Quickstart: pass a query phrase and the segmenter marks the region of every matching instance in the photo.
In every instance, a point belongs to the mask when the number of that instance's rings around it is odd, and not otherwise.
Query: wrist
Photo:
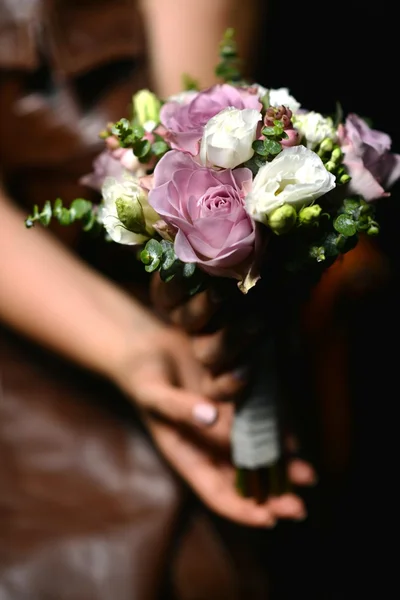
[[[143,307],[135,305],[122,319],[118,319],[116,325],[107,337],[107,341],[97,356],[98,364],[98,370],[108,379],[120,387],[124,387],[124,382],[127,378],[127,373],[136,360],[140,360],[150,346],[161,341],[165,336],[168,327],[161,322],[152,312]]]

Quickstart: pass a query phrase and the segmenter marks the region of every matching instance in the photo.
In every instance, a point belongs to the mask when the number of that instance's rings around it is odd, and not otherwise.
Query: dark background
[[[398,526],[397,492],[398,454],[397,404],[399,396],[398,366],[399,320],[399,271],[398,224],[400,220],[400,185],[396,184],[390,197],[377,203],[377,217],[381,227],[378,245],[391,265],[392,275],[388,284],[370,293],[361,302],[343,307],[350,315],[354,437],[353,456],[347,477],[336,487],[323,490],[330,502],[329,517],[321,523],[316,516],[294,530],[288,525],[279,526],[277,544],[269,557],[273,565],[272,577],[279,581],[277,597],[329,599],[387,598],[394,583],[392,540],[397,538]],[[260,54],[255,74],[258,81],[267,88],[287,87],[302,107],[332,115],[339,101],[345,114],[353,112],[370,120],[373,127],[391,135],[393,152],[400,153],[400,121],[398,107],[399,31],[394,12],[395,2],[313,1],[297,3],[270,0],[267,7]],[[311,514],[318,515],[322,497],[312,492],[310,496]]]

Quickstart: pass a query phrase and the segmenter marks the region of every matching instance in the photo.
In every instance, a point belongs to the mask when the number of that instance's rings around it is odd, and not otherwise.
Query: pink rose
[[[243,199],[251,184],[252,174],[248,168],[229,169],[216,171],[198,165],[188,154],[172,150],[164,155],[157,165],[154,172],[154,187],[149,193],[149,203],[164,220],[168,224],[178,228],[175,240],[175,253],[182,262],[197,263],[209,274],[243,279],[246,269],[246,259],[250,259],[254,251],[255,243],[255,224],[245,210]]]
[[[390,195],[387,190],[391,188],[400,176],[400,155],[390,152],[391,144],[391,139],[386,133],[370,128],[366,122],[355,114],[349,114],[344,125],[340,125],[338,131],[339,139],[344,156],[343,162],[347,167],[351,177],[350,188],[353,193],[363,196],[365,200],[369,201]]]
[[[106,149],[96,157],[93,163],[93,171],[90,173],[80,178],[80,183],[100,192],[104,181],[108,177],[112,177],[118,180],[122,179],[127,171],[121,161],[119,156],[115,156],[114,153]]]
[[[182,102],[176,101],[166,102],[162,107],[160,113],[160,120],[162,125],[166,130],[166,139],[172,148],[183,150],[197,156],[199,152],[199,143],[202,137],[204,128],[209,120],[224,109],[231,107],[239,109],[252,109],[261,110],[262,106],[259,99],[259,95],[252,89],[239,88],[228,84],[219,84],[189,97]]]

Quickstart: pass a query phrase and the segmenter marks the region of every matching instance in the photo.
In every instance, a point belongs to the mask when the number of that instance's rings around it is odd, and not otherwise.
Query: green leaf
[[[61,212],[63,207],[63,203],[61,198],[57,198],[54,203],[53,210],[53,214],[57,219],[61,214]]]
[[[274,136],[275,134],[275,128],[273,127],[264,127],[261,132],[264,136]]]
[[[142,139],[145,134],[145,130],[144,129],[141,125],[137,124],[134,124],[132,127],[132,136],[137,139],[140,140]]]
[[[253,142],[252,147],[256,153],[262,156],[267,156],[269,152],[268,151],[265,147],[264,142],[265,141],[257,140]]]
[[[101,227],[100,223],[97,221],[96,214],[92,211],[87,213],[86,213],[83,218],[84,222],[83,231],[86,232],[92,231],[97,226]]]
[[[168,151],[169,147],[164,141],[157,141],[152,144],[151,149],[154,155],[156,156],[160,156],[164,154],[164,153]]]
[[[273,140],[268,139],[264,140],[264,145],[265,149],[269,154],[276,155],[282,150],[281,144],[278,142],[274,140]]]
[[[158,259],[154,259],[151,263],[145,266],[145,268],[146,272],[150,273],[155,271],[159,268],[160,264],[160,260]]]
[[[348,198],[350,199],[345,199],[343,202],[344,212],[348,214],[349,215],[354,215],[358,213],[360,207],[360,203],[359,200],[352,198]]]
[[[257,169],[256,173],[258,170],[266,164],[266,160],[264,156],[264,158],[260,157],[262,156],[256,155],[254,159],[254,163]]]
[[[189,75],[185,73],[182,77],[183,87],[184,91],[193,91],[191,90],[197,91],[200,89],[198,81],[194,79]]]
[[[160,243],[154,239],[150,239],[146,244],[144,248],[140,254],[140,259],[145,266],[145,270],[148,272],[152,272],[158,269],[160,265],[161,260],[163,253],[163,249]]]
[[[48,226],[50,223],[52,216],[52,209],[50,201],[46,201],[44,205],[43,209],[40,215],[38,215],[39,219],[39,222],[44,226]]]
[[[61,210],[61,212],[58,220],[61,225],[66,226],[71,225],[74,220],[74,219],[70,214],[69,210],[67,208],[63,207]]]
[[[161,245],[163,253],[162,256],[162,269],[167,270],[171,269],[174,264],[178,259],[175,253],[173,244],[170,242],[165,240],[161,240]]]
[[[183,267],[183,277],[188,278],[192,276],[195,272],[196,268],[196,264],[194,263],[185,263]]]
[[[151,150],[151,145],[149,141],[150,140],[139,140],[134,143],[133,147],[133,151],[135,155],[136,156],[140,159],[143,158],[148,155]]]
[[[338,237],[335,233],[331,232],[326,237],[323,242],[323,245],[325,249],[325,252],[326,256],[330,257],[334,257],[338,256],[339,252],[337,245],[337,237]]]
[[[76,198],[71,204],[70,208],[70,212],[73,216],[74,219],[81,219],[88,213],[92,210],[92,204],[90,201],[80,198]]]
[[[336,231],[345,236],[350,237],[356,234],[357,230],[357,224],[349,215],[345,214],[340,214],[335,220],[333,224]]]

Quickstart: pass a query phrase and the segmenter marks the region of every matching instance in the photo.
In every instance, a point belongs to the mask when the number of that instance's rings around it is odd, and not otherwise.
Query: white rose
[[[319,156],[302,145],[281,150],[275,159],[261,167],[254,179],[251,192],[245,197],[246,210],[255,220],[267,224],[269,215],[278,207],[288,204],[297,209],[310,204],[321,196],[332,190],[335,186],[335,176],[328,172]]]
[[[248,160],[253,156],[254,152],[252,145],[256,138],[258,124],[262,117],[260,111],[253,109],[245,109],[241,110],[233,107],[228,107],[220,112],[208,121],[205,127],[201,143],[200,152],[200,160],[203,165],[210,165],[225,168],[233,168],[243,163]]]
[[[299,102],[290,94],[288,88],[283,87],[276,89],[269,89],[269,97],[270,105],[276,107],[283,105],[287,107],[294,113],[295,113],[299,110],[301,106]]]
[[[269,105],[274,107],[278,107],[282,105],[287,107],[294,113],[298,111],[301,107],[300,103],[289,93],[289,89],[284,87],[276,89],[268,89],[258,84],[257,83],[256,87],[261,99],[262,98],[268,95]]]
[[[138,245],[147,241],[153,232],[152,226],[160,217],[148,203],[147,194],[134,178],[128,177],[123,181],[118,181],[111,177],[106,177],[102,189],[102,202],[99,213],[100,220],[111,239],[115,242],[128,245]]]
[[[334,143],[337,139],[337,131],[334,126],[333,121],[330,117],[327,118],[316,112],[310,110],[310,112],[295,115],[294,121],[294,125],[304,139],[304,144],[310,149],[314,149],[326,138],[332,139]]]

